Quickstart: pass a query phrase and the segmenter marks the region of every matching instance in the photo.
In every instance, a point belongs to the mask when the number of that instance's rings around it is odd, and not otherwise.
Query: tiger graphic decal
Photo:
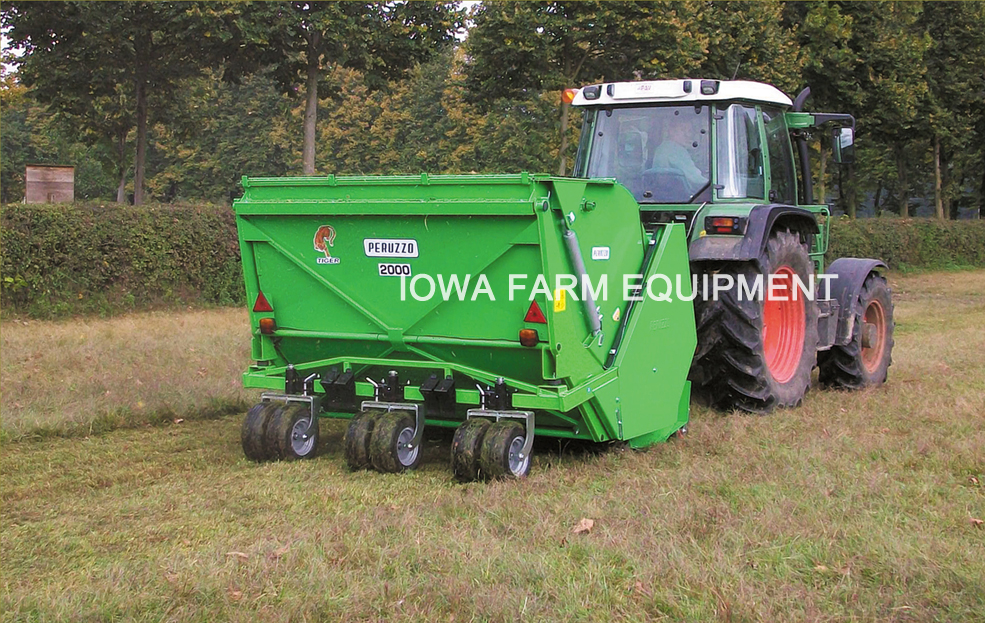
[[[331,255],[330,248],[334,246],[334,241],[336,237],[336,231],[331,225],[323,225],[316,231],[313,242],[315,250],[324,253],[324,257],[317,258],[317,264],[340,264],[340,259]]]

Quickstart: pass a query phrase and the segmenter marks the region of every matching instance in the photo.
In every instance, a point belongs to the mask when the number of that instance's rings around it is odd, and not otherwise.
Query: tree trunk
[[[978,219],[982,219],[985,218],[985,147],[982,150],[982,164],[981,168],[982,172],[982,177],[979,195],[978,214]]]
[[[319,65],[319,55],[316,49],[319,36],[315,33],[310,36],[307,55],[306,104],[303,125],[303,150],[302,155],[304,175],[315,175],[315,147],[318,99]]]
[[[126,134],[123,133],[117,137],[118,165],[118,170],[119,182],[116,201],[119,203],[126,203],[126,169],[125,146]]]
[[[966,187],[967,178],[962,173],[954,185],[957,196],[951,197],[948,192],[945,192],[945,214],[948,214],[951,220],[958,220],[963,198],[961,194],[961,188]],[[945,189],[951,188],[952,181],[945,175],[944,179]],[[946,172],[948,168],[945,159],[943,169]]]
[[[117,196],[116,201],[121,204],[126,202],[126,196],[125,192],[126,188],[126,178],[125,169],[121,166],[121,170],[120,179],[117,192]]]
[[[565,47],[563,63],[563,74],[565,81],[565,88],[577,82],[577,78],[584,63],[588,57],[592,49],[590,44],[585,50],[575,67],[572,67],[572,52],[566,43]],[[570,105],[562,100],[562,108],[560,128],[561,132],[561,137],[559,159],[559,170],[558,174],[561,176],[566,176],[566,154],[568,142],[567,130],[569,121]]]
[[[877,188],[874,197],[873,209],[875,218],[881,216],[880,202],[883,189],[882,181],[880,181],[877,186]]]
[[[981,219],[985,218],[985,145],[983,145],[981,157],[981,163],[982,177],[979,195],[978,214],[978,218]]]
[[[134,193],[134,205],[141,205],[143,201],[143,189],[147,142],[147,125],[148,109],[146,83],[140,75],[137,79],[136,97],[137,137],[135,164]]]
[[[904,151],[902,146],[897,145],[896,150],[896,157],[899,197],[898,196],[899,208],[900,217],[909,217],[908,204],[909,199],[906,182],[906,167]]]
[[[559,176],[566,176],[566,153],[568,140],[567,133],[568,121],[570,105],[566,102],[562,102],[561,125],[561,138],[559,160],[560,162],[558,172]]]
[[[940,143],[939,136],[935,135],[933,139],[934,155],[934,160],[935,182],[934,188],[935,206],[935,214],[938,219],[944,220],[945,216],[943,203],[942,190]]]
[[[948,150],[942,143],[940,153],[940,160],[943,214],[945,219],[949,218],[953,220],[957,220],[957,215],[961,184],[960,181],[955,187],[953,175],[950,166],[952,152]]]

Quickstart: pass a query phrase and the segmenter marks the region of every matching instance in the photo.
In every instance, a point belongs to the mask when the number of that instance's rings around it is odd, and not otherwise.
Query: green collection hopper
[[[687,424],[690,389],[687,377],[696,341],[685,227],[679,224],[641,224],[639,205],[625,188],[611,180],[581,180],[524,174],[451,176],[243,178],[244,194],[235,204],[252,333],[252,364],[244,376],[245,386],[267,390],[242,425],[244,452],[255,460],[310,457],[317,448],[318,417],[351,418],[344,444],[349,465],[397,472],[417,465],[424,426],[457,427],[452,446],[452,465],[459,479],[526,475],[534,434],[604,442],[621,439],[636,448],[664,440]],[[655,282],[647,296],[647,276],[665,275]],[[671,283],[683,296],[663,296]]]

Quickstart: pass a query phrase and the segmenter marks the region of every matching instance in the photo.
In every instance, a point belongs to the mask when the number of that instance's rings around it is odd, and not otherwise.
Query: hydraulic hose
[[[609,369],[613,365],[623,338],[637,300],[635,296],[629,300],[625,311],[604,365],[604,369]],[[645,253],[640,270],[645,284],[649,270],[651,259],[656,248],[656,232],[648,243],[647,249]],[[641,285],[641,291],[640,296],[642,296],[642,291],[645,286]]]

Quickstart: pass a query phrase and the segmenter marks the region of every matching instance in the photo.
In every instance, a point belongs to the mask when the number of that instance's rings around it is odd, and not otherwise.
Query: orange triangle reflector
[[[537,302],[533,300],[525,316],[524,320],[525,322],[547,324],[547,320],[545,316]]]
[[[253,312],[274,312],[270,304],[262,292],[259,292],[257,298],[253,307]]]

